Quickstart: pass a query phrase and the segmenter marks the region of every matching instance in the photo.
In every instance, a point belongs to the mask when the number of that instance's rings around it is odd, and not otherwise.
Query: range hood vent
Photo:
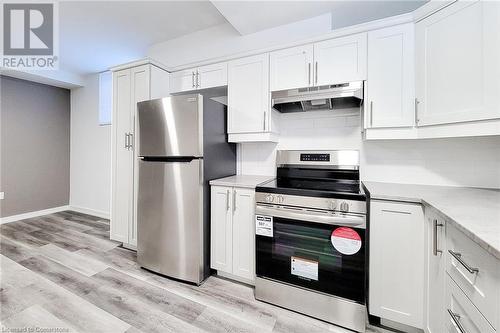
[[[350,108],[358,108],[362,104],[363,98],[363,81],[357,81],[348,83],[332,85],[277,91],[272,92],[272,104],[273,108],[282,113],[341,109]]]

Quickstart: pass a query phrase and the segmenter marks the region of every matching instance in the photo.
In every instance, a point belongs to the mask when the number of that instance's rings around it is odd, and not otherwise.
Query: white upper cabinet
[[[170,77],[170,92],[173,93],[209,88],[227,85],[227,62],[219,63],[185,70],[173,72]]]
[[[314,81],[313,85],[317,86],[343,83],[353,81],[360,81],[366,79],[367,55],[367,37],[366,33],[362,33],[354,35],[320,42],[314,44]]]
[[[270,53],[270,85],[272,91],[344,83],[352,81],[360,81],[366,79],[367,33],[352,35],[353,36],[342,37],[311,44],[281,50]]]
[[[224,63],[220,63],[199,67],[197,70],[197,89],[203,89],[227,85],[227,64],[225,61]]]
[[[270,66],[271,70],[270,77],[270,85],[271,91],[277,91],[311,86],[313,78],[313,70],[312,66],[313,62],[313,44],[300,46],[277,51],[270,53]]]
[[[196,89],[195,81],[196,79],[196,74],[194,69],[188,69],[190,70],[185,70],[171,73],[170,78],[170,92],[172,93],[192,90]]]
[[[366,128],[402,127],[415,125],[414,58],[414,24],[411,23],[368,32],[368,63],[366,113],[365,124]]]
[[[228,67],[228,127],[229,141],[236,142],[241,140],[246,141],[242,135],[251,134],[267,133],[271,131],[271,113],[269,83],[269,54],[263,54],[239,59],[229,62]],[[255,141],[255,137],[253,134],[248,141]],[[236,134],[240,134],[239,139],[234,139]]]
[[[500,3],[495,1],[458,1],[417,23],[416,28],[416,93],[418,101],[418,108],[419,126],[500,118],[500,101],[498,97],[500,90]]]

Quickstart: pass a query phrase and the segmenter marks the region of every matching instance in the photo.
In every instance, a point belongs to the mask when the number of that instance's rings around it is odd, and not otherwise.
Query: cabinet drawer
[[[459,287],[485,317],[494,328],[498,328],[499,298],[500,294],[499,290],[500,286],[500,263],[478,245],[453,226],[447,223],[447,241],[446,264],[446,270],[451,278],[456,282]]]
[[[444,310],[446,313],[445,327],[447,332],[470,333],[496,333],[493,328],[452,279],[447,275],[447,284],[446,289],[447,305]]]

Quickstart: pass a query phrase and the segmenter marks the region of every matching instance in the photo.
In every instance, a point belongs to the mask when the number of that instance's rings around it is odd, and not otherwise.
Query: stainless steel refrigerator
[[[210,199],[209,180],[236,174],[236,156],[235,145],[227,142],[226,127],[226,106],[211,99],[211,95],[219,95],[220,92],[206,91],[202,94],[180,95],[138,103],[139,159],[138,203],[137,212],[138,238],[138,261],[141,266],[152,271],[177,279],[199,284],[209,275],[210,233]]]

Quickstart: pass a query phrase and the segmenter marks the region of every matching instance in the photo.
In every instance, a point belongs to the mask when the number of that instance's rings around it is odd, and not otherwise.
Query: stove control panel
[[[349,212],[349,206],[348,202],[344,201],[343,200],[340,204],[340,208],[339,206],[341,212]]]
[[[329,162],[330,160],[330,154],[326,153],[304,153],[300,154],[300,161],[315,162]]]
[[[269,205],[299,207],[304,207],[314,209],[329,210],[344,213],[349,213],[366,214],[366,201],[351,200],[347,199],[311,197],[303,196],[298,196],[274,193],[256,192],[255,200],[257,204],[261,203]]]

